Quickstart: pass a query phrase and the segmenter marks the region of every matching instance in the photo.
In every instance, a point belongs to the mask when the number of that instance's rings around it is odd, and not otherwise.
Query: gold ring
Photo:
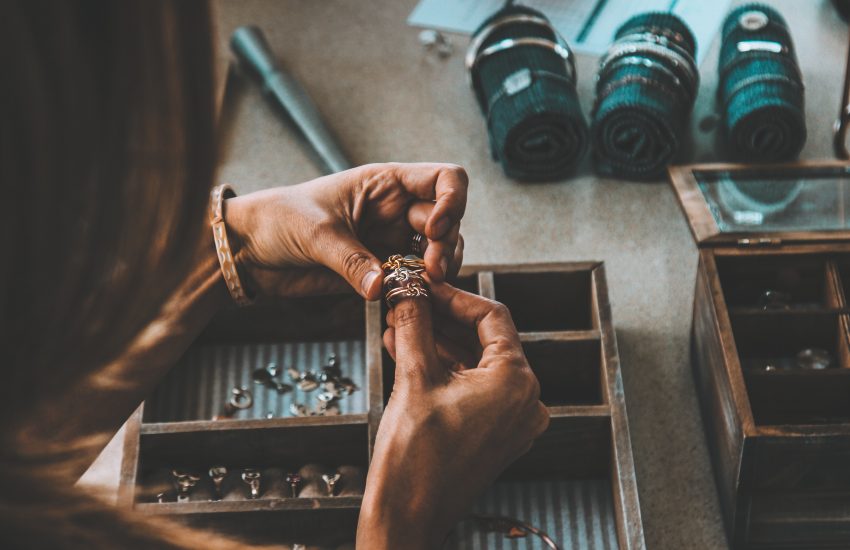
[[[387,306],[392,308],[398,300],[406,298],[416,298],[421,297],[430,298],[430,292],[427,283],[422,275],[425,270],[424,261],[416,256],[402,256],[397,254],[390,257],[382,266],[385,272],[383,284]]]
[[[389,257],[387,261],[382,264],[382,269],[386,272],[396,270],[403,267],[413,271],[425,271],[425,265],[424,260],[414,255],[403,256],[399,254],[396,254]]]
[[[425,281],[421,274],[423,271],[415,270],[410,270],[406,268],[399,268],[391,272],[384,277],[383,284],[385,288],[389,289],[408,284],[408,282],[417,282],[425,285]]]
[[[385,297],[388,307],[392,308],[399,300],[409,298],[430,298],[430,293],[426,286],[418,283],[411,283],[407,285],[392,289],[386,293]]]

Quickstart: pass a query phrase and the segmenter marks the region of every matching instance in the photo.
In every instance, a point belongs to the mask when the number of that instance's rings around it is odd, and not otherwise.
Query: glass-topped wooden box
[[[692,363],[729,539],[734,548],[850,548],[850,343],[848,297],[850,293],[850,165],[838,161],[764,166],[714,164],[671,167],[670,179],[700,250],[692,330]]]

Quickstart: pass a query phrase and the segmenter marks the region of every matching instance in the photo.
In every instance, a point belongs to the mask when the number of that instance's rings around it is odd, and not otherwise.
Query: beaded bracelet
[[[227,235],[224,219],[224,200],[237,196],[230,184],[224,184],[215,187],[212,191],[211,198],[211,224],[216,251],[222,274],[229,292],[234,301],[240,306],[250,305],[253,301],[248,295],[240,279]]]

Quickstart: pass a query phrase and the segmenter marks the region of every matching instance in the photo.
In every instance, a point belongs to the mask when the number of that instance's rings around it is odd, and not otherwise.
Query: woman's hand
[[[458,166],[445,164],[389,164],[366,165],[298,185],[261,191],[227,200],[225,208],[225,220],[240,269],[249,279],[242,282],[259,294],[278,296],[296,296],[335,292],[350,286],[366,299],[375,300],[381,297],[382,278],[381,263],[391,254],[408,252],[414,232],[422,233],[428,240],[425,258],[428,275],[438,282],[456,273],[462,261],[463,241],[459,231],[466,204],[468,180],[465,171]]]
[[[427,299],[405,299],[390,311],[383,342],[396,361],[395,386],[379,427],[359,521],[356,547],[374,549],[397,548],[415,549],[439,547],[452,526],[468,511],[477,495],[510,463],[529,450],[533,442],[548,426],[548,413],[539,399],[539,385],[527,362],[509,312],[503,305],[443,284],[433,284],[434,315]]]

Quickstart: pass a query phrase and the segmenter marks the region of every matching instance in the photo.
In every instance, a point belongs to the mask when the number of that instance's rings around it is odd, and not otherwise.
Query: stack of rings
[[[385,276],[383,282],[386,304],[392,309],[398,300],[406,298],[416,298],[421,297],[430,298],[430,292],[427,284],[422,275],[425,271],[424,260],[415,255],[402,256],[397,254],[390,257],[382,266]]]

